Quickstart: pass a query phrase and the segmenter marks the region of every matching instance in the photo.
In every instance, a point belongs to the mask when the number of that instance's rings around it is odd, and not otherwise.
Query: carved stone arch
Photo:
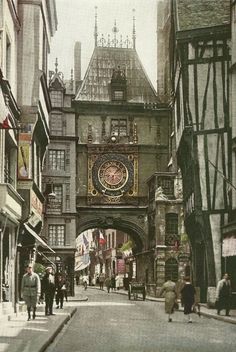
[[[138,252],[143,250],[146,236],[145,231],[140,225],[133,221],[121,218],[116,218],[103,216],[95,217],[96,216],[88,218],[84,218],[80,220],[78,226],[78,230],[77,237],[81,233],[89,229],[95,228],[99,228],[106,229],[110,228],[122,231],[128,234],[134,241],[136,245],[136,249]]]

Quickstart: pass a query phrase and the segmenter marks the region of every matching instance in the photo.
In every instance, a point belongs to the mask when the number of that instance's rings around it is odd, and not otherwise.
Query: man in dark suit
[[[53,270],[51,266],[49,266],[46,268],[46,272],[42,280],[42,294],[46,295],[45,296],[45,315],[54,315],[53,312],[53,303],[55,292],[55,278],[53,274]]]

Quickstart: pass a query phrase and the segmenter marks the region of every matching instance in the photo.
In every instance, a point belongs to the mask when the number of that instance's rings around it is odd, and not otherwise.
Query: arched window
[[[165,221],[166,219],[166,230],[165,241],[165,245],[170,246],[172,246],[179,247],[180,237],[178,233],[178,214],[174,213],[167,213],[166,216]]]
[[[178,263],[176,259],[174,258],[169,258],[165,263],[165,281],[169,280],[170,279],[175,282],[178,281]]]

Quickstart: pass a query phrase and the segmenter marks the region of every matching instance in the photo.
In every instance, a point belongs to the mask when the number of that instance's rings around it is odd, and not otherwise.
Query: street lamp
[[[51,191],[47,196],[49,203],[53,200],[57,199],[56,198],[56,193],[54,191],[53,187],[53,183],[51,183]]]

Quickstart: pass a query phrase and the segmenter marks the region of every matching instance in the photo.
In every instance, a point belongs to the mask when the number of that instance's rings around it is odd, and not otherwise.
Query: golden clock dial
[[[122,162],[113,160],[114,161],[107,161],[102,164],[99,169],[98,175],[100,183],[107,189],[117,190],[124,186],[128,179],[128,171],[126,167]]]

